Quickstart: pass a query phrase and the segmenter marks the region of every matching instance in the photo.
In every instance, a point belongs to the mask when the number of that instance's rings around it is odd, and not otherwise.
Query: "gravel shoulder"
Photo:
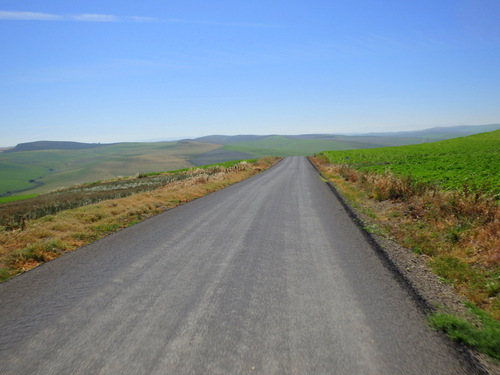
[[[467,316],[468,312],[464,304],[466,301],[448,284],[442,282],[436,274],[432,272],[428,265],[425,255],[418,255],[396,242],[386,237],[376,233],[372,233],[366,229],[372,227],[375,223],[373,219],[354,208],[337,188],[324,176],[311,160],[313,166],[323,178],[363,234],[385,264],[393,273],[398,281],[412,296],[425,314],[435,312],[439,309],[461,316]],[[494,362],[486,356],[474,350],[453,341],[443,334],[457,350],[482,371],[488,374],[500,374],[500,364]]]

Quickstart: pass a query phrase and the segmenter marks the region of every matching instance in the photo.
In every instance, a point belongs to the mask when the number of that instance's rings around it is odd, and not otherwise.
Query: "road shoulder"
[[[371,231],[375,224],[373,219],[350,205],[348,199],[324,176],[316,165],[308,157],[308,160],[341,203],[344,208],[387,268],[391,271],[396,279],[409,293],[422,311],[427,315],[442,309],[452,312],[460,316],[468,315],[464,299],[455,292],[451,286],[441,281],[438,276],[431,271],[426,262],[425,256],[416,254],[392,240],[384,236]],[[500,374],[500,364],[494,362],[484,355],[464,345],[453,341],[443,334],[452,346],[470,363],[477,369],[478,373],[491,374]]]

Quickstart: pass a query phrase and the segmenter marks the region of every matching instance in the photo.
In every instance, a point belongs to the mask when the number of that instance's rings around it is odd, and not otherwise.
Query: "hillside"
[[[484,133],[432,143],[384,148],[342,151],[329,151],[324,153],[331,162],[344,164],[361,171],[370,171],[383,172],[387,170],[402,176],[409,176],[418,181],[435,184],[447,189],[454,189],[467,187],[469,189],[487,189],[500,197],[500,130]]]
[[[427,129],[413,132],[383,133],[356,135],[313,134],[295,135],[238,135],[234,136],[214,135],[194,139],[175,142],[99,144],[91,143],[42,141],[19,144],[15,147],[0,153],[0,197],[27,192],[31,194],[46,192],[58,188],[90,181],[153,172],[266,156],[312,155],[325,150],[344,150],[363,149],[424,143],[446,139],[494,128],[500,129],[500,125],[485,125]]]
[[[234,152],[240,153],[240,158],[251,157],[259,157],[271,155],[285,156],[300,155],[311,155],[326,150],[341,150],[374,148],[426,143],[466,136],[500,129],[500,123],[490,125],[468,126],[439,127],[415,131],[411,131],[384,133],[374,133],[350,135],[318,134],[288,135],[238,135],[234,136],[214,135],[193,139],[197,142],[206,142],[222,145],[221,149],[217,151],[217,157],[222,159],[213,159],[217,161],[224,161],[224,157],[228,157]],[[199,155],[202,159],[206,157],[212,160],[211,155]],[[196,165],[199,161],[194,161]]]
[[[145,173],[179,169],[195,166],[189,160],[200,154],[215,150],[221,146],[212,144],[192,142],[171,142],[167,143],[123,143],[98,146],[100,147],[67,150],[67,149],[6,152],[0,153],[0,172],[2,176],[0,183],[0,197],[29,190],[29,193],[43,193],[62,187],[92,181],[114,178],[118,176],[131,176],[141,173]]]
[[[5,151],[6,152],[19,152],[28,151],[51,150],[73,150],[90,149],[94,149],[99,147],[106,146],[98,143],[92,143],[94,144],[76,142],[60,141],[37,141],[35,142],[21,143],[12,148]]]

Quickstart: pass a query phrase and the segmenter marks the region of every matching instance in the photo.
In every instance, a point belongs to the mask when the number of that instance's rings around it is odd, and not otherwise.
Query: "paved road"
[[[428,328],[424,317],[374,253],[334,196],[305,158],[288,158],[271,169],[250,179],[152,218],[65,256],[0,285],[0,374],[292,374],[451,374],[468,373],[457,356],[438,335]]]

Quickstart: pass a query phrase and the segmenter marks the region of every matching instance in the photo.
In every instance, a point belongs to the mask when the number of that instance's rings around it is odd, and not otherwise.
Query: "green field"
[[[26,195],[12,196],[4,197],[0,197],[0,204],[11,202],[13,202],[26,199],[33,198],[37,196],[37,194],[28,194]]]
[[[388,170],[398,175],[405,176],[410,176],[417,181],[436,184],[446,189],[452,189],[487,190],[500,197],[500,130],[433,143],[406,146],[344,151],[327,151],[322,153],[334,164],[346,164],[358,170],[382,172]]]
[[[209,136],[187,141],[148,143],[123,143],[102,145],[92,144],[78,144],[71,146],[72,142],[55,142],[45,141],[22,144],[7,152],[0,152],[0,196],[44,193],[63,187],[99,180],[186,168],[240,159],[258,158],[265,156],[288,156],[311,155],[326,150],[350,150],[414,144],[448,138],[478,131],[481,129],[498,128],[499,124],[484,126],[469,126],[429,129],[420,131],[370,134],[352,136],[325,134],[293,135],[270,135],[266,136],[246,135],[229,136],[217,135]]]
[[[283,136],[271,136],[259,140],[246,142],[235,142],[223,146],[224,150],[241,152],[249,154],[255,157],[268,156],[303,156],[310,155],[325,149],[347,150],[352,148],[352,146],[344,142],[326,139],[302,139]]]
[[[136,174],[187,168],[193,166],[188,160],[200,154],[220,148],[220,146],[206,143],[190,142],[169,142],[167,143],[125,143],[102,146],[94,149],[74,150],[46,150],[0,153],[0,195],[18,190],[27,189],[35,185],[29,180],[35,180],[44,184],[28,191],[30,193],[44,193],[58,188],[91,181],[114,178],[118,176],[132,176]]]

